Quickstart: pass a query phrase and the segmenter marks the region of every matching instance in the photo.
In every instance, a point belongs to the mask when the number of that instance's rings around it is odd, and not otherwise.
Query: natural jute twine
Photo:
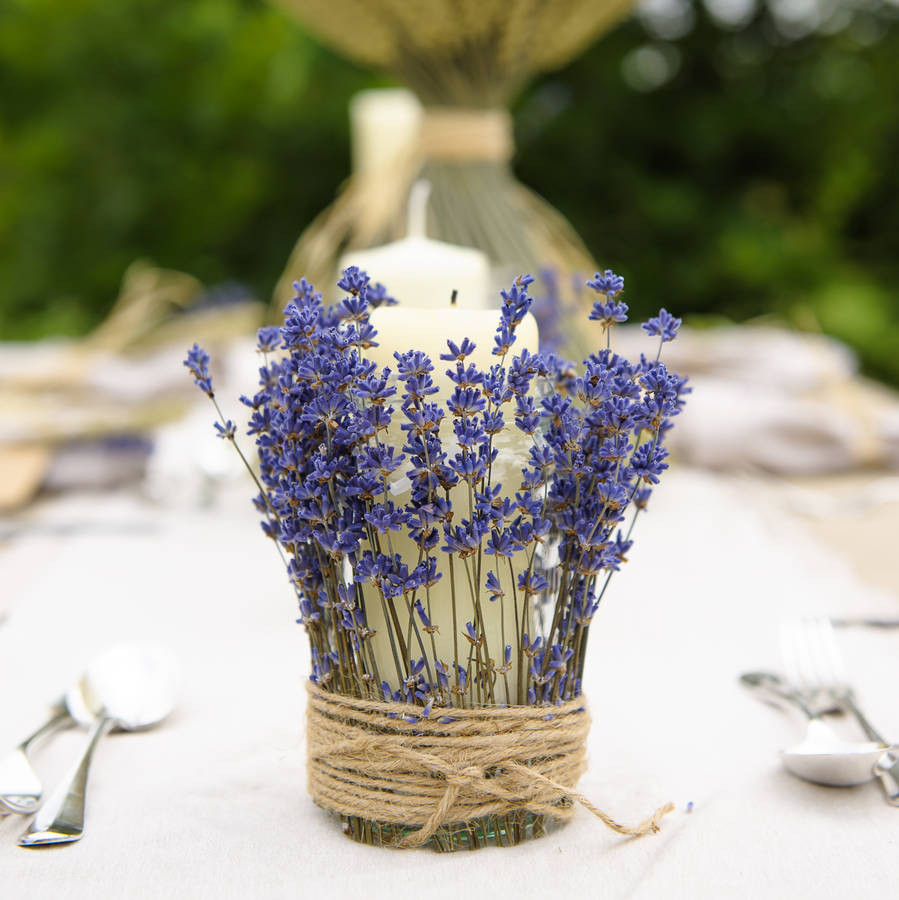
[[[434,710],[428,719],[404,720],[410,709],[403,704],[364,700],[322,690],[309,682],[307,710],[307,787],[315,803],[331,811],[377,822],[420,827],[394,843],[398,848],[424,844],[441,826],[467,822],[485,816],[524,810],[565,821],[574,815],[573,801],[582,805],[618,834],[635,837],[659,830],[659,820],[675,807],[669,802],[636,827],[623,826],[572,789],[586,767],[586,742],[591,720],[581,698],[558,706]],[[439,721],[449,715],[453,721]]]
[[[511,115],[506,109],[480,109],[426,106],[420,127],[419,148],[424,159],[431,161],[462,163],[476,161],[507,162],[515,151]]]

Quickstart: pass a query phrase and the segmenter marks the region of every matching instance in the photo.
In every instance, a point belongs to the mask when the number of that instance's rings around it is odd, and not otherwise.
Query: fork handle
[[[72,720],[65,706],[61,702],[54,707],[48,720],[16,748],[0,759],[0,814],[7,812],[30,814],[36,810],[40,801],[42,790],[41,783],[29,760],[27,755],[32,745],[45,736],[63,725],[72,724]]]
[[[868,738],[873,741],[884,744],[890,744],[883,737],[874,727],[863,713],[857,704],[851,692],[847,692],[845,696],[841,697],[845,706],[852,714]]]

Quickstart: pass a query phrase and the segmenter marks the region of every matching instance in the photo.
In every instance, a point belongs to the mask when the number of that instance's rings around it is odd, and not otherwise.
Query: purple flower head
[[[650,336],[660,336],[662,343],[674,340],[682,323],[682,320],[673,316],[662,307],[659,312],[658,316],[650,319],[641,326]]]
[[[510,530],[499,531],[492,530],[485,549],[485,553],[499,557],[511,558],[517,552],[521,551],[524,548],[514,539]]]
[[[440,359],[446,361],[457,361],[461,362],[474,351],[476,345],[466,337],[462,341],[461,345],[457,345],[451,339],[446,341],[450,353],[440,354]]]
[[[465,631],[462,633],[465,638],[472,646],[477,647],[482,643],[482,638],[478,634],[473,623],[469,621],[465,623]]]
[[[668,455],[668,451],[654,443],[647,442],[638,447],[634,453],[630,463],[630,467],[636,477],[647,484],[658,484],[660,475],[669,466],[664,461]]]
[[[587,286],[611,299],[624,289],[624,278],[616,274],[610,269],[606,269],[604,273],[595,273],[594,279],[586,282]]]
[[[598,300],[594,302],[589,318],[592,321],[598,321],[604,328],[608,328],[615,324],[624,323],[627,319],[628,306],[622,302],[617,302],[611,299],[605,302]]]
[[[395,509],[392,500],[386,503],[373,506],[371,511],[365,514],[365,519],[379,534],[385,534],[391,530],[400,530],[406,522],[406,516],[404,511]]]
[[[458,362],[455,370],[447,369],[446,374],[453,383],[460,387],[476,387],[482,385],[484,381],[484,375],[478,370],[476,366],[470,364],[466,367],[460,362]]]
[[[518,575],[518,588],[528,594],[536,594],[544,590],[549,587],[549,583],[540,573],[532,571],[528,571]]]
[[[495,336],[493,354],[504,358],[515,341],[515,330],[524,318],[533,303],[533,298],[528,296],[528,286],[534,282],[532,275],[525,275],[519,276],[508,291],[501,291],[501,296],[503,300],[500,317],[500,322]]]
[[[280,342],[280,330],[279,326],[262,326],[257,333],[257,351],[262,353],[273,352],[278,349]]]
[[[648,503],[652,493],[652,488],[641,488],[636,490],[633,501],[635,506],[638,510],[644,510],[648,508]]]
[[[554,351],[559,350],[564,342],[562,325],[565,319],[565,312],[560,292],[558,274],[555,269],[545,268],[540,272],[543,292],[535,298],[531,311],[537,321],[540,338],[540,351]]]
[[[208,354],[196,344],[188,351],[187,356],[183,363],[189,370],[193,376],[195,384],[210,397],[214,396],[211,379],[208,369],[210,358]]]
[[[495,573],[491,571],[488,573],[485,585],[491,600],[495,600],[506,595],[502,587]]]
[[[403,353],[394,352],[394,357],[397,363],[397,373],[400,379],[406,380],[410,378],[420,378],[429,374],[434,371],[434,367],[426,354],[417,350],[411,350]]]
[[[480,443],[485,439],[486,434],[479,420],[471,418],[455,418],[453,421],[453,429],[456,436],[456,440],[460,447],[470,450]]]
[[[447,407],[453,416],[459,417],[463,416],[472,417],[483,411],[486,407],[486,402],[480,390],[469,388],[456,388],[447,403]]]
[[[363,295],[367,290],[370,280],[369,276],[357,266],[350,266],[343,271],[342,276],[336,285],[341,289],[355,296]]]
[[[236,427],[231,420],[227,420],[223,425],[218,422],[213,423],[217,433],[217,437],[228,440],[233,440],[236,433]]]
[[[376,309],[382,306],[388,307],[397,305],[398,301],[387,293],[387,290],[384,285],[379,282],[373,285],[369,283],[366,296],[371,309]]]

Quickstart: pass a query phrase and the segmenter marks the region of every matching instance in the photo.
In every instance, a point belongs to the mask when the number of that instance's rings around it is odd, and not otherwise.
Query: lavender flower
[[[218,422],[214,422],[214,427],[218,433],[217,436],[222,439],[233,440],[237,430],[235,425],[231,420],[227,420],[223,425]]]
[[[277,326],[264,326],[257,331],[257,351],[262,353],[273,352],[278,348],[281,339],[280,328]]]
[[[195,343],[189,351],[183,364],[189,369],[194,378],[194,383],[210,397],[213,397],[213,391],[212,384],[208,369],[210,358],[208,354]]]
[[[678,330],[682,323],[681,318],[675,318],[663,308],[659,311],[658,316],[650,319],[641,326],[650,336],[660,336],[663,343],[674,340]]]
[[[617,275],[610,269],[606,269],[604,273],[597,272],[592,280],[586,282],[587,286],[591,288],[598,293],[605,294],[607,298],[613,298],[624,289],[624,281],[623,277]]]
[[[611,300],[604,301],[596,300],[589,316],[590,321],[597,321],[601,323],[604,328],[608,328],[615,324],[624,323],[627,319],[628,306],[622,302],[618,302]]]
[[[580,367],[549,352],[514,351],[518,329],[533,304],[528,290],[534,279],[525,274],[504,292],[492,351],[496,362],[484,370],[470,361],[476,345],[466,336],[439,355],[452,389],[443,395],[434,378],[434,361],[418,349],[394,354],[395,365],[379,369],[365,354],[378,341],[370,311],[393,300],[360,269],[350,266],[337,284],[346,295],[331,307],[306,279],[297,282],[281,328],[260,328],[257,349],[266,355],[255,394],[240,399],[251,411],[248,433],[256,441],[255,506],[264,515],[263,530],[280,551],[312,649],[312,680],[326,689],[407,704],[401,718],[414,723],[437,709],[499,702],[555,705],[580,693],[588,630],[612,574],[627,560],[633,524],[668,466],[664,440],[690,389],[659,360],[626,361],[609,347],[609,328],[626,319],[627,307],[617,299],[624,281],[609,269],[586,284],[599,294],[588,318],[605,328],[607,346],[588,356]],[[234,423],[222,415],[213,392],[208,355],[195,344],[184,361],[196,384],[217,406],[216,433],[238,448]],[[675,337],[680,321],[663,310],[643,327],[663,344]],[[497,459],[517,451],[519,465],[500,480]]]

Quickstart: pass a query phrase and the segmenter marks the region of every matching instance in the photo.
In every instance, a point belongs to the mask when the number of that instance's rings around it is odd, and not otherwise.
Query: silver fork
[[[860,709],[848,678],[840,649],[830,619],[804,619],[785,622],[781,627],[781,650],[787,675],[793,683],[816,698],[817,702],[833,701],[850,712],[870,740],[890,745],[874,727]],[[893,745],[874,766],[874,772],[880,779],[889,803],[899,807],[899,746]]]

